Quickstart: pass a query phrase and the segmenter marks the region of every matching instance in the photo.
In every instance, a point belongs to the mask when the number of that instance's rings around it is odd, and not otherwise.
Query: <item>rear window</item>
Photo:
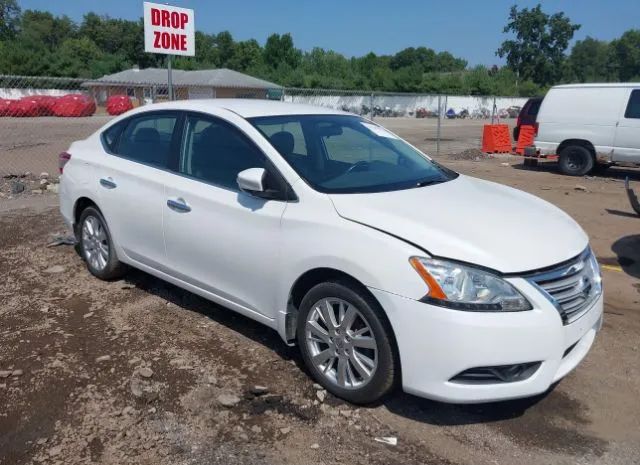
[[[147,113],[128,119],[109,128],[103,132],[102,139],[108,152],[138,162],[159,167],[167,167],[174,127],[177,121],[177,113]]]
[[[531,102],[527,109],[527,115],[536,117],[538,113],[542,102],[542,100],[536,100]]]
[[[634,119],[640,119],[640,89],[632,90],[629,100],[625,113],[625,118]]]

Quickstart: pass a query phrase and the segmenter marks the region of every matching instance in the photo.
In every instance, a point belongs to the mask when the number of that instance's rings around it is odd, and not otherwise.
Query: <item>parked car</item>
[[[582,176],[597,168],[604,168],[619,163],[640,164],[640,83],[616,83],[614,84],[582,84],[562,85],[551,88],[543,100],[537,118],[539,127],[535,142],[536,149],[541,155],[558,154],[560,171],[567,175]]]
[[[514,142],[518,140],[520,131],[520,127],[524,125],[532,125],[537,127],[536,118],[541,104],[543,100],[543,97],[535,97],[527,100],[527,101],[520,111],[516,121],[516,125],[513,130],[513,134]]]
[[[270,101],[217,99],[156,104],[134,109],[114,119],[85,140],[75,142],[60,157],[60,210],[76,235],[79,251],[92,275],[107,280],[121,277],[129,264],[275,329],[287,344],[298,346],[311,375],[330,392],[356,404],[377,401],[398,385],[416,395],[448,402],[480,402],[525,397],[542,393],[578,365],[588,352],[602,323],[603,303],[600,272],[584,231],[565,213],[545,201],[509,187],[465,176],[444,167],[386,129],[360,116],[326,108]]]

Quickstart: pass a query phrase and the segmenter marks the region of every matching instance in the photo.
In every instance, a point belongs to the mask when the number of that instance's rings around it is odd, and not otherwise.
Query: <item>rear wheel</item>
[[[110,280],[122,277],[125,271],[125,266],[118,260],[109,230],[103,216],[97,208],[91,206],[84,209],[80,217],[78,229],[78,243],[82,258],[85,260],[88,270],[95,276],[104,280]]]
[[[559,165],[560,171],[564,174],[572,176],[582,176],[587,174],[593,169],[595,162],[593,154],[585,147],[578,145],[571,145],[564,148],[559,155]]]
[[[378,303],[371,296],[366,294],[348,282],[327,282],[316,285],[308,292],[301,303],[297,331],[297,336],[303,359],[315,379],[332,394],[354,403],[363,404],[378,401],[392,390],[399,368],[399,364],[394,343],[389,325]]]

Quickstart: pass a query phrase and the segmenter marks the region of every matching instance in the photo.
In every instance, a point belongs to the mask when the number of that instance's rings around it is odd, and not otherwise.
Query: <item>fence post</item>
[[[491,123],[492,125],[495,124],[495,118],[497,111],[496,98],[494,95],[493,100],[493,102],[491,119]]]
[[[373,120],[375,115],[374,112],[374,93],[372,92],[370,96],[370,108],[371,120]]]
[[[440,149],[441,127],[442,110],[441,101],[441,95],[438,95],[438,111],[437,132],[437,141],[436,154],[439,155],[440,153]]]

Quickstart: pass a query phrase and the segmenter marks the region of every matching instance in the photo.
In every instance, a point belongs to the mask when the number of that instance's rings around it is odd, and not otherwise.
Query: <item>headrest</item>
[[[279,131],[281,132],[274,133],[269,139],[272,144],[281,155],[287,156],[293,153],[295,143],[293,134],[287,131]]]
[[[137,130],[134,138],[135,142],[158,142],[160,139],[160,135],[158,131],[154,128],[141,128]]]

